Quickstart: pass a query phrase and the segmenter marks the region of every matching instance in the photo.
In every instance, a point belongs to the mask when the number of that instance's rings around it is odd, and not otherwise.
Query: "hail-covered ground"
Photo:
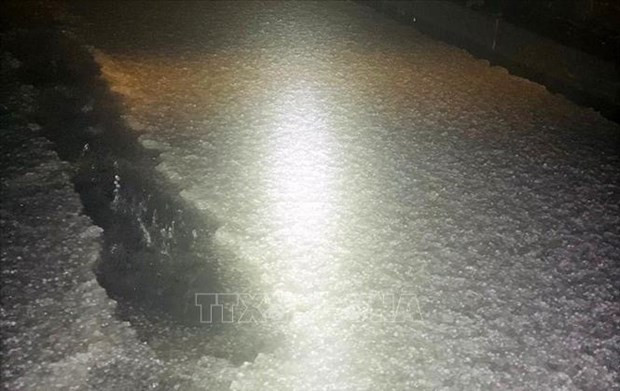
[[[176,329],[150,336],[149,344],[165,364],[192,380],[194,389],[273,390],[426,390],[437,389],[618,390],[619,335],[620,173],[617,147],[620,129],[594,112],[456,48],[432,39],[352,2],[266,2],[120,3],[102,2],[75,5],[80,37],[93,46],[106,80],[123,98],[126,122],[138,132],[143,146],[160,151],[158,171],[205,220],[217,220],[218,230],[205,241],[217,255],[217,277],[226,293],[238,294],[232,323],[200,339]],[[214,293],[198,279],[188,292]],[[196,298],[206,315],[210,295]],[[243,358],[244,343],[253,353]]]

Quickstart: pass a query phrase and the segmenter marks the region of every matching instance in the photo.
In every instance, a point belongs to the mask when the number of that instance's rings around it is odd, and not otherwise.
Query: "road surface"
[[[158,171],[186,202],[219,225],[206,244],[217,256],[218,279],[227,293],[237,294],[250,316],[237,308],[232,322],[202,344],[182,333],[160,332],[147,341],[167,364],[193,376],[195,389],[272,390],[506,390],[618,390],[620,248],[618,127],[594,112],[463,51],[430,38],[352,2],[255,2],[87,3],[74,5],[79,37],[92,46],[109,87],[122,96],[126,123],[141,135],[143,146],[160,151]],[[198,278],[189,282],[188,294],[215,293]],[[205,311],[209,298],[196,299]]]

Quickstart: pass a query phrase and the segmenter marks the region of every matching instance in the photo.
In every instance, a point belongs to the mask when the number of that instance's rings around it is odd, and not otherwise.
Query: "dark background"
[[[569,46],[575,47],[604,59],[617,61],[620,50],[620,1],[614,0],[451,0],[479,11],[499,14],[506,20]]]

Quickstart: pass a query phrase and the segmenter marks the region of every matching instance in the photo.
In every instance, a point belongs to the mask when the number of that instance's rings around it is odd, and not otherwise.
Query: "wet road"
[[[123,96],[127,123],[141,134],[143,146],[161,151],[158,171],[179,190],[182,198],[220,225],[207,246],[229,256],[218,258],[219,278],[230,292],[255,294],[246,303],[276,340],[243,365],[212,365],[214,353],[206,347],[199,365],[210,369],[194,387],[212,389],[212,378],[230,377],[230,389],[354,390],[463,389],[617,389],[619,348],[619,209],[618,126],[532,82],[509,75],[507,71],[387,19],[352,2],[288,3],[255,2],[129,3],[76,5],[73,11],[81,17],[79,35],[96,49],[97,59],[111,88]],[[237,319],[210,347],[218,352],[238,343],[245,325]],[[189,291],[202,292],[199,279]]]

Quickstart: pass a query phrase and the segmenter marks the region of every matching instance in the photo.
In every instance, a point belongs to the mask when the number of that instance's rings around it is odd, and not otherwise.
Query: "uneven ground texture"
[[[73,6],[75,33],[92,46],[110,88],[124,96],[126,123],[140,133],[144,147],[161,151],[158,171],[206,221],[218,221],[218,228],[208,240],[196,235],[196,250],[217,254],[217,279],[228,292],[252,292],[266,300],[270,316],[257,316],[248,324],[232,324],[202,344],[176,327],[133,325],[152,329],[147,341],[167,366],[192,377],[194,389],[273,390],[561,390],[618,390],[620,254],[619,128],[590,109],[579,107],[537,85],[384,18],[352,2],[255,2],[90,3]],[[237,362],[245,343],[269,341],[243,364]],[[193,293],[212,292],[198,277],[188,283],[188,301],[193,302]],[[404,297],[399,308],[390,299]]]
[[[2,52],[2,110],[0,114],[0,175],[2,179],[0,190],[0,264],[2,272],[0,319],[2,341],[1,390],[106,390],[151,389],[161,384],[160,378],[165,369],[150,349],[138,341],[134,330],[114,317],[115,305],[95,278],[94,265],[100,257],[102,230],[83,214],[79,195],[75,193],[71,179],[74,171],[68,163],[61,161],[53,149],[54,145],[43,136],[42,126],[30,121],[37,111],[42,91],[32,85],[17,83],[17,75],[23,64],[7,52]],[[66,86],[57,85],[49,87],[61,89]]]

